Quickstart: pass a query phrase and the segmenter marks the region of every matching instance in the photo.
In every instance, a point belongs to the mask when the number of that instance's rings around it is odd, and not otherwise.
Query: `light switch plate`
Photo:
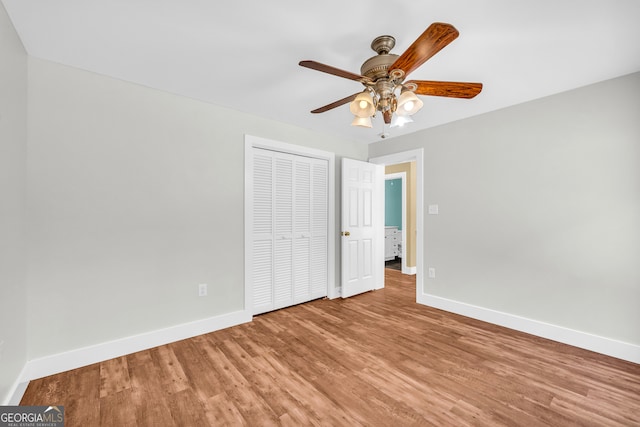
[[[432,204],[434,205],[428,205],[428,214],[433,215],[438,215],[439,211],[439,206],[436,204]]]
[[[208,291],[207,287],[208,288],[207,284],[199,284],[198,288],[198,292],[199,296],[207,296]]]

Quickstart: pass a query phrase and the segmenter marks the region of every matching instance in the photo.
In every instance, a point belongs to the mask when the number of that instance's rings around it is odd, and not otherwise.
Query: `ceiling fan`
[[[385,124],[393,126],[412,121],[411,116],[421,108],[423,103],[415,94],[469,99],[475,97],[482,89],[482,83],[412,80],[403,82],[408,75],[458,37],[459,33],[451,24],[435,22],[429,26],[401,56],[389,52],[395,45],[394,37],[387,35],[379,36],[372,41],[371,48],[378,54],[363,62],[360,75],[314,61],[306,60],[299,62],[300,66],[360,82],[365,86],[364,91],[356,93],[311,111],[311,113],[322,113],[350,102],[350,110],[355,116],[352,125],[372,128],[371,119],[377,111],[381,112]],[[382,137],[387,136],[383,131]]]

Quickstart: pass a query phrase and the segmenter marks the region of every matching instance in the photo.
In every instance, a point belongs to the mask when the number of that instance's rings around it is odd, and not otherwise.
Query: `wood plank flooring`
[[[388,269],[385,289],[342,300],[319,300],[255,317],[253,322],[32,381],[21,400],[23,405],[65,405],[66,426],[276,426],[563,426],[640,426],[640,365],[630,363],[416,304],[414,278]]]

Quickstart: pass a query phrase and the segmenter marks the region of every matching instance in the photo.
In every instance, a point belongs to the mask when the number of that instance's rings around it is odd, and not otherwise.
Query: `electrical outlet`
[[[199,284],[198,289],[198,295],[202,297],[203,296],[207,296],[208,288],[207,290],[208,286],[207,284]]]
[[[429,268],[428,269],[428,277],[432,279],[434,279],[436,276],[436,272],[435,268],[431,267]]]

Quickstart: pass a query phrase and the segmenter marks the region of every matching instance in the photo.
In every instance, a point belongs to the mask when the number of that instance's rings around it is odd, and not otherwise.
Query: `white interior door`
[[[350,159],[342,159],[342,190],[341,253],[342,267],[341,271],[342,293],[343,298],[349,297],[364,292],[384,287],[384,166]]]

